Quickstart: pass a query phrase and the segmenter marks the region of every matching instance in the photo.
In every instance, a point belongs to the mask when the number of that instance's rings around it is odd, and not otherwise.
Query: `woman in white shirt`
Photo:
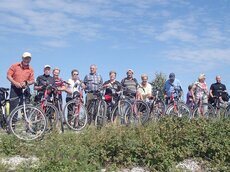
[[[81,82],[79,78],[79,71],[75,69],[74,68],[71,72],[71,77],[68,81],[69,85],[67,85],[67,90],[66,103],[73,99],[73,96],[74,92],[78,91],[79,92],[80,92],[80,88]]]

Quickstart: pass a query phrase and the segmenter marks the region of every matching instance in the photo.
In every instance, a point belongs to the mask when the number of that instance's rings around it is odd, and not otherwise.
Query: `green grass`
[[[140,166],[145,167],[152,171],[168,171],[174,168],[177,163],[188,158],[195,159],[203,163],[206,167],[215,171],[230,171],[230,120],[210,121],[200,119],[189,122],[181,119],[174,119],[166,118],[158,122],[152,122],[145,126],[132,127],[122,127],[106,126],[99,130],[92,126],[80,133],[68,132],[64,134],[52,134],[47,135],[41,140],[30,142],[25,142],[18,140],[11,135],[1,135],[0,154],[1,157],[8,157],[18,155],[25,157],[35,156],[40,159],[38,167],[21,167],[17,170],[42,171],[100,171],[103,167],[111,171],[126,167]],[[0,165],[0,171],[6,168]]]

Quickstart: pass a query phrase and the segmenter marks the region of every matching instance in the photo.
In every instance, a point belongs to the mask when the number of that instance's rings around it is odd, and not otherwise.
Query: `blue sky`
[[[1,0],[0,3],[0,56],[1,61],[0,66],[0,76],[1,86],[9,87],[9,83],[6,79],[6,72],[10,65],[21,60],[21,56],[24,51],[28,51],[32,53],[32,65],[37,76],[43,73],[43,66],[48,63],[53,67],[57,67],[61,68],[61,77],[67,80],[70,76],[70,71],[74,68],[79,69],[81,79],[88,73],[90,64],[97,64],[99,73],[103,76],[104,81],[108,80],[108,74],[110,70],[116,70],[118,74],[117,78],[120,80],[124,77],[127,69],[132,68],[135,72],[135,76],[140,82],[140,75],[147,72],[150,80],[154,79],[154,72],[162,72],[167,75],[171,72],[175,72],[177,77],[181,82],[187,92],[187,85],[195,81],[200,73],[206,73],[208,86],[215,81],[215,76],[219,73],[222,77],[223,83],[229,88],[230,75],[228,73],[230,62],[230,0],[224,0],[135,0],[46,0]]]

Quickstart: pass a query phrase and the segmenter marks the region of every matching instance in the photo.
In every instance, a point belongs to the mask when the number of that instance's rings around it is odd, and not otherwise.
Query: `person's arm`
[[[193,100],[194,102],[195,100],[195,93],[196,85],[194,83],[191,90],[191,92]]]
[[[147,98],[152,97],[152,88],[151,84],[148,85],[147,94]]]
[[[213,85],[211,85],[209,93],[210,97],[214,98],[212,97],[214,97],[213,92]]]
[[[103,80],[101,74],[100,77],[99,86],[103,86]]]
[[[65,84],[63,80],[61,78],[62,85],[58,87],[59,92],[60,91],[64,91],[67,92],[67,90],[68,90],[66,85],[68,84]]]
[[[66,90],[64,91],[68,94],[72,94],[71,95],[73,94],[73,90],[69,81],[68,80],[69,86],[68,84],[64,85],[66,86]]]
[[[36,84],[34,86],[34,90],[35,90],[39,91],[43,89],[43,85],[42,87],[40,80],[40,78],[39,76],[36,80]]]
[[[15,72],[13,65],[9,68],[9,69],[7,73],[7,78],[11,83],[13,85],[18,88],[22,88],[22,87],[21,83],[17,82],[13,79],[13,75]]]
[[[28,85],[33,85],[35,83],[34,74],[34,70],[32,69],[30,77],[28,81],[27,82]]]
[[[163,87],[164,100],[165,98],[166,100],[167,96],[166,83],[168,81],[166,81]]]

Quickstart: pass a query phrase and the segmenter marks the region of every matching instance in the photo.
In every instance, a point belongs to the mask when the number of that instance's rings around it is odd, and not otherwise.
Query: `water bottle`
[[[10,105],[9,101],[6,101],[5,110],[7,117],[10,113]]]

